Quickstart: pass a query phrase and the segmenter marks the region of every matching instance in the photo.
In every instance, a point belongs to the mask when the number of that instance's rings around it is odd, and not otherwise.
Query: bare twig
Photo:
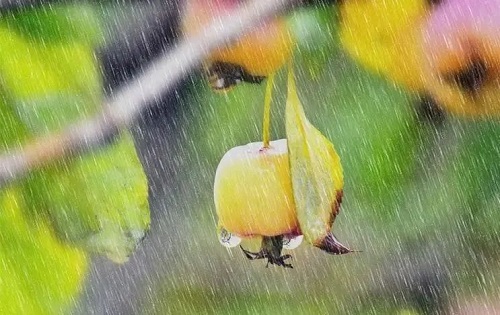
[[[62,132],[37,139],[23,148],[0,156],[0,188],[26,175],[31,171],[59,160],[97,148],[105,144],[107,139],[118,131],[131,125],[139,114],[154,100],[170,89],[203,61],[212,50],[223,45],[236,38],[246,30],[258,24],[263,20],[279,14],[296,1],[292,0],[254,0],[231,13],[215,20],[204,29],[202,33],[183,41],[173,50],[156,61],[139,77],[116,93],[114,98],[107,101],[102,112],[95,117],[71,126]]]

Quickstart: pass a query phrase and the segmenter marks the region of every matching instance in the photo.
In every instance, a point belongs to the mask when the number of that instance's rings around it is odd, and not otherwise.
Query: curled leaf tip
[[[332,233],[328,233],[326,237],[317,245],[316,246],[322,250],[330,254],[336,255],[340,255],[347,254],[353,252],[357,252],[350,249],[338,241],[338,240]]]

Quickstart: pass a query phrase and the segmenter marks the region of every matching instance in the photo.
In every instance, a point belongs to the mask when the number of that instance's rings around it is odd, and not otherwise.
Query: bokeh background
[[[46,277],[34,277],[29,287],[0,285],[0,290],[17,290],[13,296],[24,296],[26,305],[37,299],[45,299],[46,308],[33,308],[33,313],[114,314],[430,314],[438,313],[481,314],[500,312],[499,232],[500,228],[500,125],[495,121],[462,119],[448,115],[442,120],[428,120],[418,114],[419,97],[356,64],[343,50],[337,39],[338,12],[330,6],[298,10],[288,18],[289,27],[299,42],[294,60],[299,94],[308,117],[335,145],[341,157],[346,181],[342,209],[332,229],[341,241],[362,252],[341,256],[332,256],[305,244],[292,252],[294,269],[266,267],[263,261],[248,261],[238,248],[228,250],[218,243],[212,185],[218,160],[232,147],[260,140],[265,85],[241,85],[227,93],[214,93],[199,73],[194,73],[142,115],[131,131],[149,182],[151,229],[125,264],[116,264],[102,255],[90,255],[78,289],[59,294],[56,288],[47,289],[48,276],[71,280],[69,275],[48,273]],[[96,88],[109,95],[137,74],[159,54],[170,49],[177,42],[180,1],[113,1],[109,0],[34,6],[29,8],[4,9],[0,20],[2,29],[29,35],[28,42],[55,36],[59,40],[69,42],[85,39],[101,68],[96,72],[103,79]],[[272,133],[274,139],[284,138],[285,75],[280,71],[275,84]],[[27,48],[0,46],[0,56]],[[44,274],[55,266],[43,263],[36,272]],[[26,254],[16,246],[8,258]],[[32,253],[30,261],[51,253]],[[47,66],[65,67],[47,58]],[[8,241],[2,231],[2,247]],[[2,67],[0,71],[15,71]]]

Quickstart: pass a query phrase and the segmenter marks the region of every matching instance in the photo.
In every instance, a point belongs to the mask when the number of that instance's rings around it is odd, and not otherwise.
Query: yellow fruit
[[[285,64],[292,54],[293,41],[286,29],[286,24],[283,18],[269,23],[265,24],[257,28],[242,38],[232,46],[218,50],[211,56],[211,61],[222,61],[236,64],[240,66],[253,76],[267,76],[276,71]]]
[[[482,1],[468,0],[452,0],[441,4],[427,20],[422,31],[423,45],[426,56],[425,70],[426,76],[426,87],[443,106],[450,112],[462,115],[479,117],[500,116],[500,0],[486,0]]]
[[[342,9],[341,38],[343,46],[353,57],[367,67],[417,92],[428,94],[436,100],[438,105],[450,113],[475,117],[500,116],[500,47],[498,34],[500,30],[500,0],[451,0],[438,2],[425,0],[390,0],[382,2],[374,0],[351,0],[343,2]]]
[[[289,68],[288,91],[285,117],[287,138],[269,142],[269,115],[273,75],[269,79],[264,113],[263,134],[263,141],[233,148],[224,155],[216,171],[214,187],[214,199],[219,222],[218,232],[220,244],[229,248],[237,246],[243,241],[253,238],[252,244],[246,244],[247,249],[241,246],[244,254],[250,260],[267,259],[267,263],[293,269],[291,264],[286,262],[292,255],[281,255],[282,249],[293,249],[299,246],[303,239],[315,246],[331,254],[345,254],[353,251],[340,243],[330,231],[340,207],[342,196],[343,178],[340,160],[331,142],[307,120],[296,90],[293,68]],[[249,250],[248,245],[254,246],[260,241],[260,249],[256,251]]]
[[[288,31],[284,17],[280,17],[262,24],[244,35],[237,41],[229,46],[215,50],[207,61],[209,69],[211,64],[218,62],[232,65],[216,75],[223,77],[229,75],[226,81],[240,80],[240,81],[259,82],[265,77],[278,70],[291,56],[294,42]],[[186,5],[182,25],[184,35],[188,36],[203,31],[203,27],[215,18],[228,13],[235,9],[242,2],[234,0],[189,0]],[[226,83],[228,87],[239,82],[239,81]]]
[[[344,2],[341,8],[341,42],[349,54],[368,68],[386,76],[395,81],[415,90],[422,90],[424,74],[421,65],[421,58],[419,25],[431,10],[430,0],[390,0],[386,1],[366,0],[352,0]]]
[[[233,148],[226,153],[217,168],[214,187],[214,193],[216,209],[220,225],[230,232],[243,237],[255,235],[274,236],[297,232],[298,225],[294,203],[286,139],[272,141],[269,148],[262,148],[262,143],[251,143],[247,145]]]

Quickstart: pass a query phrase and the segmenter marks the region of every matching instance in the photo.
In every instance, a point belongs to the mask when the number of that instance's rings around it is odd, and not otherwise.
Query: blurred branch
[[[163,55],[151,64],[137,79],[126,85],[115,94],[113,98],[106,101],[102,112],[90,119],[82,121],[69,127],[61,133],[49,135],[35,140],[21,149],[9,152],[0,157],[0,187],[4,186],[27,175],[30,171],[69,157],[98,148],[106,144],[107,140],[119,131],[131,125],[142,111],[157,98],[172,88],[207,57],[213,49],[225,45],[230,41],[235,39],[246,30],[257,25],[264,20],[281,13],[297,1],[291,0],[254,0],[242,6],[230,14],[215,20],[211,23],[198,35],[183,41],[169,53]]]
[[[135,0],[133,4],[126,5],[125,21],[117,19],[106,21],[106,27],[111,35],[107,40],[105,46],[100,48],[97,53],[100,61],[103,80],[104,90],[107,96],[111,96],[118,88],[137,77],[149,63],[177,45],[180,39],[180,16],[179,7],[185,2],[181,0],[152,0],[148,2]]]

